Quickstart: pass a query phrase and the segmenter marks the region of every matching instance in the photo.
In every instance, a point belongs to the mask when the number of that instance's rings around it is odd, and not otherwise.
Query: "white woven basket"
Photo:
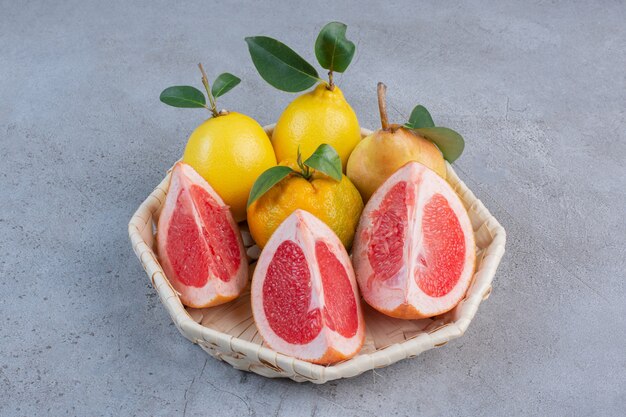
[[[447,163],[447,179],[464,202],[473,226],[477,248],[476,270],[470,287],[464,299],[450,312],[430,319],[414,320],[399,320],[382,315],[364,304],[366,327],[366,338],[362,350],[352,359],[329,366],[320,366],[278,353],[264,346],[254,323],[251,313],[249,291],[235,300],[222,306],[204,309],[187,308],[182,305],[176,292],[169,283],[154,252],[156,224],[169,186],[170,172],[140,206],[129,222],[129,234],[133,249],[158,293],[162,302],[181,334],[214,357],[227,362],[237,369],[253,372],[268,377],[286,377],[298,382],[309,381],[316,383],[355,376],[372,369],[387,366],[403,359],[414,357],[429,349],[441,346],[463,334],[476,313],[481,302],[490,296],[493,277],[505,250],[506,231],[458,177],[451,166]],[[259,251],[247,233],[243,231],[251,263],[258,257]],[[274,125],[265,126],[265,131],[271,136]],[[370,134],[370,130],[362,129],[362,136]]]

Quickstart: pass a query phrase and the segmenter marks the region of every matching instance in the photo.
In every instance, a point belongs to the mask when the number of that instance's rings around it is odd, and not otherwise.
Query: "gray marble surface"
[[[319,416],[512,415],[615,416],[626,414],[626,136],[626,5],[623,1],[441,2],[315,2],[2,1],[0,12],[0,416],[70,415],[221,416]],[[496,277],[492,297],[484,303],[464,337],[414,359],[356,377],[319,386],[267,379],[238,371],[211,358],[178,334],[130,247],[126,226],[131,214],[182,152],[187,136],[206,114],[201,110],[172,109],[158,102],[159,91],[172,84],[199,84],[196,62],[201,61],[212,75],[226,70],[243,77],[243,84],[220,101],[223,106],[249,114],[263,124],[272,123],[294,96],[271,89],[254,71],[243,39],[245,35],[267,34],[281,39],[312,61],[316,31],[329,20],[343,20],[359,50],[351,68],[336,80],[366,127],[377,127],[375,83],[386,81],[392,118],[402,122],[416,103],[426,104],[438,123],[463,132],[468,146],[455,168],[508,231],[508,249]]]

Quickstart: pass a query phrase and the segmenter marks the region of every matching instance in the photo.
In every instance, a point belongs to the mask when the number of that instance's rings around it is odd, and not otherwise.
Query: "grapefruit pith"
[[[314,363],[329,364],[352,357],[359,351],[364,341],[365,329],[354,271],[348,255],[342,243],[329,227],[310,213],[297,209],[276,230],[262,252],[255,269],[251,288],[252,310],[257,327],[266,344],[278,352]]]
[[[473,276],[475,260],[475,245],[472,225],[463,204],[451,186],[433,171],[418,162],[410,162],[391,175],[374,194],[365,207],[356,233],[353,254],[353,262],[358,283],[365,300],[374,308],[393,317],[413,319],[430,317],[444,313],[455,307],[465,294]]]
[[[164,207],[159,219],[157,236],[159,260],[166,275],[175,290],[179,292],[182,303],[188,306],[197,308],[214,306],[231,300],[238,296],[246,285],[248,280],[248,269],[245,251],[239,230],[228,207],[204,179],[190,165],[180,162],[175,165],[171,175],[171,180]]]

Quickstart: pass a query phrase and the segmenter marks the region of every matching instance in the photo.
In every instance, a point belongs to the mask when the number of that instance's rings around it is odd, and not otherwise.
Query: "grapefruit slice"
[[[365,329],[356,280],[350,259],[341,241],[325,223],[306,211],[296,210],[275,231],[260,256],[253,277],[251,288],[252,311],[259,332],[266,344],[278,352],[317,364],[329,364],[352,357],[359,351],[364,341]]]
[[[366,302],[379,311],[392,317],[414,319],[430,317],[444,313],[455,307],[465,294],[473,276],[475,260],[475,245],[472,225],[462,202],[449,184],[434,172],[418,162],[410,162],[391,175],[374,194],[365,207],[357,230],[353,252],[353,262],[358,283]]]
[[[179,294],[183,304],[196,308],[209,307],[224,303],[237,297],[246,285],[248,280],[248,265],[240,232],[228,207],[204,179],[190,165],[180,162],[173,168],[170,185],[162,212],[159,219],[157,236],[159,260],[170,283]]]

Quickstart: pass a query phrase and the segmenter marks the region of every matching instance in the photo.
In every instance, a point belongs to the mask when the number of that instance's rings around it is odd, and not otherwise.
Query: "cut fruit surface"
[[[267,345],[281,353],[314,363],[327,364],[350,358],[359,351],[364,341],[365,329],[356,280],[350,259],[342,243],[329,227],[310,213],[302,210],[297,210],[280,225],[263,250],[256,266],[251,287],[252,310],[258,330]]]
[[[394,173],[374,194],[365,207],[356,233],[353,251],[353,262],[358,283],[365,300],[374,308],[392,317],[415,319],[429,317],[447,312],[457,305],[466,292],[474,272],[475,254],[475,245],[472,225],[463,204],[449,184],[434,172],[418,162],[410,162]]]
[[[170,283],[180,294],[181,301],[188,306],[196,308],[214,306],[231,300],[239,295],[247,283],[248,279],[247,259],[239,230],[229,209],[205,180],[189,165],[179,162],[173,168],[170,185],[157,228],[157,240],[159,260]]]

